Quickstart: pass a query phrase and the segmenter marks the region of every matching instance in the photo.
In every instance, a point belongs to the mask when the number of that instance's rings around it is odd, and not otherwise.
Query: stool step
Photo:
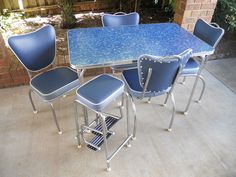
[[[92,144],[99,147],[103,144],[104,140],[102,135],[97,135],[89,142]],[[87,145],[87,147],[95,151],[99,150],[94,147],[90,145]],[[108,139],[112,134],[111,133],[107,133],[106,139],[107,138]]]
[[[108,118],[107,116],[105,120],[108,131],[114,124],[118,122],[118,119],[114,118],[110,116]],[[93,128],[95,129],[102,132],[102,123],[100,123]],[[94,131],[91,132],[96,135],[100,135],[100,134]]]
[[[91,132],[95,135],[97,135],[89,142],[92,144],[96,146],[100,147],[103,143],[104,142],[103,135],[100,134],[94,131]],[[108,131],[117,121],[118,123],[118,119],[114,118],[109,116],[108,118],[107,116],[105,120]],[[93,129],[95,129],[102,132],[102,123],[100,123]],[[95,151],[99,150],[90,145],[88,145],[86,146]],[[107,139],[113,134],[109,132],[108,132],[106,136]]]

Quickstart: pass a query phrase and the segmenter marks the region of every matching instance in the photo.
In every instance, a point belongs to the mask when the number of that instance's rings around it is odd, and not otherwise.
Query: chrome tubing
[[[173,93],[170,93],[171,99],[171,101],[173,105],[172,115],[168,130],[169,131],[173,130],[172,129],[171,130],[172,126],[175,116],[176,109],[174,96]]]
[[[75,121],[77,133],[76,138],[77,136],[77,140],[78,146],[76,147],[81,148],[80,132],[80,130],[79,118],[78,114],[79,116],[78,111],[78,105],[76,101],[74,101],[75,111]]]
[[[53,114],[54,120],[56,124],[58,131],[58,133],[59,135],[63,133],[62,132],[59,126],[56,115],[54,107],[52,103],[51,102],[49,103]]]
[[[34,113],[37,114],[37,111],[33,102],[32,97],[32,91],[33,90],[29,89],[29,94],[28,92],[29,96],[29,97],[33,110]]]

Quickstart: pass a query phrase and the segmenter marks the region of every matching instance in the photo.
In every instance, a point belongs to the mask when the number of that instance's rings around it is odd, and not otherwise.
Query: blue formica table
[[[214,48],[199,39],[175,23],[161,23],[159,24],[143,24],[135,26],[108,27],[94,28],[87,28],[73,29],[68,31],[68,43],[70,63],[73,68],[78,69],[83,69],[116,65],[126,63],[130,63],[134,60],[137,60],[140,55],[145,54],[149,54],[157,56],[165,56],[178,54],[189,48],[193,49],[193,56],[204,56],[212,54],[214,52]]]

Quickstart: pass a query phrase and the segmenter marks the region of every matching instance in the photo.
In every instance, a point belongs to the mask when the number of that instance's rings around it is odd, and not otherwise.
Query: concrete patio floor
[[[213,60],[208,61],[207,66],[206,64],[206,69],[218,79],[235,93],[236,93],[236,58],[229,58],[225,59]]]
[[[138,124],[137,135],[137,139],[131,142],[132,148],[123,148],[115,158],[111,162],[112,172],[106,172],[105,169],[104,151],[95,152],[89,149],[84,144],[80,150],[76,148],[74,117],[73,106],[74,95],[72,94],[64,98],[59,99],[55,102],[55,106],[61,127],[63,131],[62,135],[57,135],[55,126],[49,106],[44,103],[36,96],[33,97],[39,112],[34,116],[28,97],[28,86],[25,86],[0,90],[0,138],[1,142],[0,147],[0,177],[24,177],[28,176],[35,177],[90,177],[94,176],[111,177],[232,177],[236,176],[236,153],[235,155],[236,143],[235,139],[236,131],[236,95],[227,87],[207,71],[205,69],[203,73],[207,83],[205,95],[201,104],[192,103],[188,116],[177,113],[172,132],[165,131],[169,123],[171,112],[171,105],[169,102],[167,107],[160,106],[165,97],[157,97],[152,100],[151,104],[142,101],[137,101]],[[194,79],[188,79],[186,85],[177,85],[175,92],[177,108],[177,110],[183,110],[186,104],[187,99]],[[115,125],[114,130],[118,133],[112,137],[111,136],[109,145],[114,146],[125,136],[125,119]],[[115,104],[108,109],[115,111]],[[82,116],[82,110],[79,115]]]

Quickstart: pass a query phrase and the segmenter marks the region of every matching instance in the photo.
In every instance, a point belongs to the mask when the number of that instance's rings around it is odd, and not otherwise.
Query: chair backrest
[[[224,29],[221,28],[217,25],[213,24],[209,24],[203,20],[202,19],[198,19],[198,21],[196,23],[193,34],[210,45],[215,48],[223,36],[224,32]]]
[[[145,89],[145,85],[147,84],[146,92],[147,91],[155,92],[159,92],[168,91],[173,86],[178,75],[181,71],[183,67],[187,62],[193,50],[189,49],[178,55],[165,57],[159,57],[148,55],[143,55],[139,58],[138,62],[138,66],[139,80],[141,86]],[[151,71],[151,75],[149,75],[150,73]]]
[[[56,37],[54,28],[50,25],[46,25],[41,28],[33,32],[21,35],[19,35],[13,36],[8,39],[8,43],[11,49],[18,59],[24,66],[28,71],[34,72],[42,69],[48,66],[53,63],[55,56],[56,49],[55,38]]]
[[[104,27],[115,27],[123,25],[138,25],[139,23],[140,18],[138,13],[135,12],[127,14],[123,13],[119,13],[121,12],[114,14],[104,14],[102,17],[102,23]]]

